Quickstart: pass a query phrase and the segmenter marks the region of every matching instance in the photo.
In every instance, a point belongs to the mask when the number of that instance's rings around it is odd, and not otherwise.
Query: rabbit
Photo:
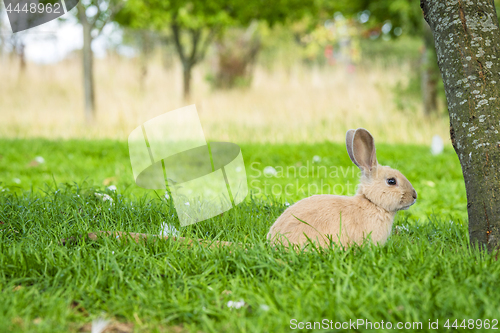
[[[310,240],[317,243],[323,247],[329,246],[331,241],[344,247],[348,247],[354,243],[361,244],[369,237],[375,245],[383,245],[390,235],[395,215],[398,211],[407,209],[416,202],[417,194],[414,188],[404,175],[398,171],[387,166],[378,165],[376,154],[373,136],[365,129],[359,128],[355,130],[349,130],[346,134],[346,144],[348,154],[351,160],[362,172],[357,194],[351,197],[335,195],[315,195],[301,200],[286,209],[271,227],[267,237],[269,241],[286,245],[295,244],[302,246]]]

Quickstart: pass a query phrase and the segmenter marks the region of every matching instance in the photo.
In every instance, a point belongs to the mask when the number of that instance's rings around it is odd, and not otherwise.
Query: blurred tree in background
[[[21,74],[25,71],[26,67],[26,56],[25,52],[26,44],[24,36],[25,32],[18,33],[14,33],[9,36],[2,31],[9,26],[8,18],[4,13],[5,10],[3,1],[0,1],[0,58],[4,56],[5,53],[9,51],[11,57],[17,57],[19,61],[19,73]]]
[[[258,30],[258,25],[257,21],[253,21],[246,29],[240,28],[234,28],[220,35],[215,44],[216,59],[212,71],[213,73],[207,76],[207,78],[215,88],[219,88],[226,89],[236,87],[246,87],[250,85],[252,76],[252,68],[261,46]]]
[[[124,26],[139,29],[149,29],[165,35],[171,35],[183,69],[183,94],[185,99],[189,99],[191,91],[192,68],[203,60],[209,47],[217,35],[221,35],[230,26],[245,26],[254,20],[263,20],[272,24],[301,17],[311,5],[297,0],[282,0],[274,2],[272,7],[259,0],[247,1],[242,0],[202,1],[195,0],[186,2],[178,0],[169,1],[153,0],[148,1],[138,0],[129,0],[117,16],[115,20]]]
[[[81,0],[75,14],[83,28],[83,47],[82,51],[85,99],[85,113],[88,123],[95,117],[95,102],[92,43],[110,21],[116,21],[134,41],[134,45],[140,52],[140,83],[142,88],[147,74],[147,64],[155,48],[160,45],[167,50],[166,63],[171,63],[169,52],[173,51],[180,61],[183,72],[183,95],[187,99],[191,92],[192,69],[203,60],[212,45],[215,56],[211,75],[207,76],[215,88],[228,88],[250,84],[253,65],[258,57],[267,58],[265,66],[271,68],[270,59],[279,60],[280,65],[289,69],[298,59],[312,65],[333,65],[341,63],[351,70],[360,62],[363,45],[380,51],[387,47],[381,40],[393,39],[396,44],[401,36],[409,36],[414,40],[422,40],[422,50],[413,52],[421,60],[413,61],[416,74],[406,90],[397,87],[400,97],[414,93],[428,115],[435,114],[438,107],[438,96],[444,96],[443,86],[438,69],[432,35],[427,24],[423,19],[418,2],[407,0],[386,0],[374,1],[364,0],[340,1],[318,0],[309,1],[289,0],[279,0],[270,4],[260,0],[210,0],[206,1],[154,0]],[[12,34],[12,38],[0,35],[0,50],[18,57],[24,69],[24,42],[20,35]],[[406,108],[406,99],[399,97],[402,108]],[[495,0],[498,16],[500,5],[500,0]],[[391,57],[392,51],[386,51],[385,58]]]
[[[95,116],[95,94],[94,71],[93,59],[92,42],[96,37],[100,35],[105,26],[110,22],[115,14],[125,3],[121,0],[80,0],[77,5],[77,10],[76,15],[83,29],[83,46],[82,50],[83,66],[84,95],[85,111],[85,116],[88,123],[93,123]]]
[[[341,59],[349,68],[360,61],[360,38],[375,39],[397,38],[403,34],[416,38],[421,38],[423,46],[420,52],[420,59],[415,79],[420,81],[420,94],[425,114],[429,116],[438,112],[438,96],[444,97],[444,90],[438,67],[432,34],[427,23],[423,20],[419,3],[411,0],[383,0],[375,2],[366,0],[338,1],[317,0],[310,2],[301,2],[294,0],[282,0],[266,6],[261,0],[244,1],[240,0],[210,1],[206,2],[198,1],[159,1],[129,0],[116,19],[123,27],[134,28],[143,31],[153,31],[163,39],[171,42],[174,46],[183,68],[183,95],[187,100],[191,92],[192,69],[205,58],[208,49],[215,40],[216,61],[214,73],[207,77],[215,88],[229,88],[235,86],[248,85],[251,79],[251,69],[259,51],[264,47],[260,41],[258,29],[253,29],[252,22],[266,22],[272,28],[277,22],[294,35],[295,42],[303,47],[307,61],[332,62],[334,51],[332,44],[338,45],[335,59]],[[143,59],[141,73],[147,73],[146,63]],[[500,8],[500,0],[495,0],[496,5]],[[146,37],[142,45],[148,45]],[[146,46],[144,54],[149,53]]]

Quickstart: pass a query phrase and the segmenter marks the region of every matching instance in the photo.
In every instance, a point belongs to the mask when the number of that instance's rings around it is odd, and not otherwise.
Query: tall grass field
[[[110,140],[81,140],[0,139],[0,145],[0,326],[2,332],[90,332],[106,319],[108,332],[371,332],[409,331],[426,332],[461,331],[494,331],[500,317],[500,264],[496,257],[471,246],[468,241],[465,192],[459,162],[453,150],[447,147],[441,155],[432,156],[427,145],[379,144],[377,152],[379,163],[397,168],[411,181],[419,196],[416,205],[397,214],[392,235],[385,246],[376,247],[368,243],[346,249],[336,248],[319,249],[311,246],[303,250],[269,246],[265,233],[286,207],[299,199],[319,192],[352,195],[355,190],[345,184],[358,182],[343,144],[330,143],[274,144],[247,143],[241,145],[251,192],[246,201],[220,216],[181,229],[171,200],[163,192],[140,190],[133,182],[126,142]],[[151,239],[138,243],[106,237],[90,240],[78,236],[100,230],[116,230],[159,234],[164,223],[175,228],[178,236],[204,240],[189,246],[180,241]],[[287,166],[306,167],[299,178],[290,173],[263,173],[267,166],[278,171]],[[317,171],[335,167],[344,172],[338,175]],[[231,246],[214,247],[214,241],[234,242]],[[278,192],[287,184],[293,184],[288,193]],[[75,241],[60,242],[73,237]]]

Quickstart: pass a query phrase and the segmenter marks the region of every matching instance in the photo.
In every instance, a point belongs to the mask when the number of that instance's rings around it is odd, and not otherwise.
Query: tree
[[[258,30],[258,23],[254,20],[247,29],[235,28],[229,30],[215,42],[216,62],[214,73],[212,75],[211,82],[214,87],[221,89],[228,89],[236,87],[250,86],[252,75],[252,68],[254,64],[261,46]]]
[[[85,115],[87,123],[93,123],[95,116],[95,91],[94,74],[93,59],[92,42],[102,31],[106,24],[110,22],[116,12],[122,7],[123,3],[121,0],[90,0],[86,1],[80,0],[77,5],[77,17],[83,29],[83,46],[82,50],[83,66]]]
[[[298,0],[279,0],[270,5],[265,6],[261,0],[193,0],[189,1],[179,0],[164,1],[160,0],[128,0],[126,5],[115,19],[122,25],[138,29],[151,29],[164,34],[171,34],[175,47],[183,69],[183,95],[185,99],[189,99],[191,91],[192,68],[203,60],[208,49],[217,34],[222,33],[225,28],[231,25],[247,25],[254,19],[264,20],[272,24],[276,22],[298,17],[302,15],[306,9],[312,7],[311,3]]]
[[[175,47],[183,69],[183,95],[185,99],[189,99],[191,90],[191,80],[193,67],[203,60],[207,50],[217,32],[231,20],[224,8],[225,2],[198,1],[192,2],[151,0],[147,1],[139,0],[129,0],[126,5],[116,17],[116,21],[123,26],[141,30],[152,30],[164,35],[170,35]]]
[[[438,57],[438,63],[444,83],[450,118],[450,131],[451,141],[460,161],[464,177],[467,195],[469,224],[469,234],[471,242],[486,247],[491,250],[500,248],[500,30],[493,0],[446,1],[438,0],[421,0],[421,5],[425,18],[432,30]]]

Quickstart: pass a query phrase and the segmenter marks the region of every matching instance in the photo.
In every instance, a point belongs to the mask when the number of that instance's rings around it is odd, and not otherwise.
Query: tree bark
[[[421,0],[424,17],[433,31],[439,66],[444,83],[450,118],[450,129],[451,141],[460,161],[464,177],[468,203],[469,233],[471,243],[487,247],[489,251],[500,248],[500,71],[500,30],[493,0]]]

